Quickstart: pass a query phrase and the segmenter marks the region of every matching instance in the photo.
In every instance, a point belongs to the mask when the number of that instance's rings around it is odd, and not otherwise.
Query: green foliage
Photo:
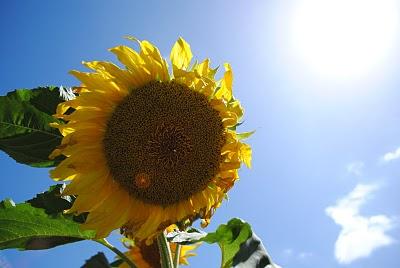
[[[220,246],[222,254],[222,263],[221,267],[231,267],[232,265],[233,259],[238,252],[239,252],[240,246],[243,243],[249,238],[250,238],[252,233],[250,225],[237,218],[233,218],[226,225],[224,224],[220,225],[214,233],[210,233],[201,240],[211,244],[216,242]]]
[[[93,256],[85,262],[85,264],[80,268],[108,268],[119,267],[123,262],[124,264],[124,260],[120,259],[118,259],[115,261],[111,263],[109,263],[109,262],[104,254],[105,253],[99,252],[97,254]]]
[[[110,265],[107,259],[104,254],[105,253],[99,252],[98,253],[90,258],[91,259],[86,260],[85,264],[81,267],[84,268],[109,268],[114,267]]]
[[[62,160],[61,157],[54,160],[48,160],[49,154],[60,144],[62,137],[57,129],[50,127],[49,123],[61,121],[51,116],[55,114],[57,105],[64,100],[60,96],[58,87],[40,87],[32,90],[22,89],[10,92],[5,96],[0,96],[0,148],[19,163],[26,164],[35,167],[47,167],[54,166]]]
[[[220,225],[215,232],[209,233],[205,233],[192,229],[188,232],[174,232],[169,235],[168,236],[169,241],[181,244],[191,244],[201,242],[205,242],[211,244],[217,243],[221,250],[222,255],[221,266],[222,268],[235,267],[253,267],[258,268],[265,267],[268,265],[275,267],[262,244],[260,239],[253,233],[249,224],[237,218],[233,218],[226,224]]]
[[[8,198],[0,202],[0,209],[2,209],[11,208],[15,206],[15,204],[13,200]]]
[[[65,184],[58,184],[50,187],[48,191],[41,193],[36,195],[36,197],[25,202],[32,204],[33,207],[45,209],[46,214],[54,214],[61,213],[66,210],[72,207],[72,205],[76,198],[73,196],[61,196],[62,191],[65,187]],[[75,222],[82,223],[86,220],[88,213],[83,213],[78,215],[73,215],[72,218]]]
[[[62,191],[66,186],[63,184],[58,184],[50,187],[48,191],[41,193],[37,194],[36,197],[27,201],[26,202],[37,208],[41,208],[45,209],[45,213],[50,215],[60,213],[67,209],[71,208],[73,200],[70,196],[62,197],[61,195]]]
[[[71,207],[73,200],[59,196],[63,185],[57,185],[51,187],[49,191],[37,195],[37,197],[26,202],[16,205],[10,199],[0,202],[0,249],[15,248],[23,250],[30,250],[45,249],[68,243],[79,241],[85,239],[92,239],[96,236],[94,231],[84,231],[80,230],[80,225],[73,216],[62,214],[62,211]]]
[[[111,263],[110,264],[111,267],[119,267],[123,262],[124,264],[124,260],[120,259],[117,260]]]

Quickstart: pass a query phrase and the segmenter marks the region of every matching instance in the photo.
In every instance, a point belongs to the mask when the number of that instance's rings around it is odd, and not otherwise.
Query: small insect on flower
[[[58,105],[56,117],[64,120],[66,124],[53,124],[64,136],[61,145],[52,153],[51,158],[61,154],[67,157],[50,173],[53,180],[71,180],[62,194],[78,196],[69,213],[89,213],[83,228],[96,230],[99,238],[107,236],[114,229],[121,228],[125,235],[136,240],[151,239],[166,227],[177,222],[191,222],[199,217],[208,223],[210,218],[238,177],[238,170],[243,162],[249,166],[251,158],[250,146],[240,141],[236,128],[243,114],[240,104],[232,95],[233,74],[229,64],[225,64],[225,72],[221,80],[215,80],[216,69],[211,69],[209,59],[191,64],[192,54],[189,44],[180,37],[171,50],[172,73],[157,47],[148,42],[136,40],[140,48],[138,52],[128,46],[118,46],[110,49],[126,68],[122,69],[110,62],[96,61],[82,63],[95,72],[70,71],[81,83],[76,97]]]

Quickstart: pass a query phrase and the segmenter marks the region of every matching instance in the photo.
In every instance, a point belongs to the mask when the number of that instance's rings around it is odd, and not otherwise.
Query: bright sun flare
[[[387,58],[397,36],[398,26],[398,8],[396,0],[304,0],[298,5],[293,16],[292,27],[292,42],[294,50],[301,60],[307,63],[311,69],[319,74],[331,77],[352,77],[366,74],[377,67],[380,62]]]

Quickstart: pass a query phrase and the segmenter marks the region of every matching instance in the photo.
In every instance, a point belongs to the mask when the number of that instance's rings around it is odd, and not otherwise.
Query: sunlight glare
[[[293,16],[292,27],[292,38],[291,42],[295,53],[298,58],[309,66],[312,71],[328,77],[354,77],[367,74],[376,69],[383,60],[387,59],[397,37],[398,29],[398,8],[396,0],[304,0],[297,7]]]

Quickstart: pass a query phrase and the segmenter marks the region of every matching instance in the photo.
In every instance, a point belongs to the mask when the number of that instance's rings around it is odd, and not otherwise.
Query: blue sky
[[[71,0],[67,1],[3,1],[0,5],[0,57],[0,90],[2,95],[13,89],[50,85],[74,86],[79,83],[67,72],[72,69],[82,69],[81,60],[116,60],[106,49],[119,44],[130,44],[122,36],[129,35],[154,42],[167,57],[175,40],[181,35],[189,42],[197,59],[209,57],[216,67],[227,61],[231,63],[235,75],[234,93],[241,101],[246,111],[241,131],[257,130],[249,142],[253,148],[253,168],[240,170],[241,179],[230,193],[230,200],[222,205],[213,218],[208,231],[234,217],[240,217],[251,223],[275,261],[284,268],[339,267],[360,268],[379,267],[394,268],[400,266],[399,249],[399,226],[400,204],[399,199],[400,143],[399,74],[400,62],[397,13],[400,7],[396,0],[368,1],[348,0],[347,5],[342,1],[324,0],[323,6],[314,0],[282,1],[154,1],[128,1]],[[113,255],[93,242],[81,242],[49,250],[24,252],[12,250],[0,251],[0,267],[80,267],[87,258],[103,250],[111,260]],[[53,184],[46,169],[34,169],[16,163],[4,153],[0,153],[1,174],[0,199],[11,197],[16,201],[23,201]],[[217,246],[202,245],[198,250],[198,256],[190,260],[191,267],[218,267],[220,257]],[[111,242],[118,244],[118,237],[114,235]]]

